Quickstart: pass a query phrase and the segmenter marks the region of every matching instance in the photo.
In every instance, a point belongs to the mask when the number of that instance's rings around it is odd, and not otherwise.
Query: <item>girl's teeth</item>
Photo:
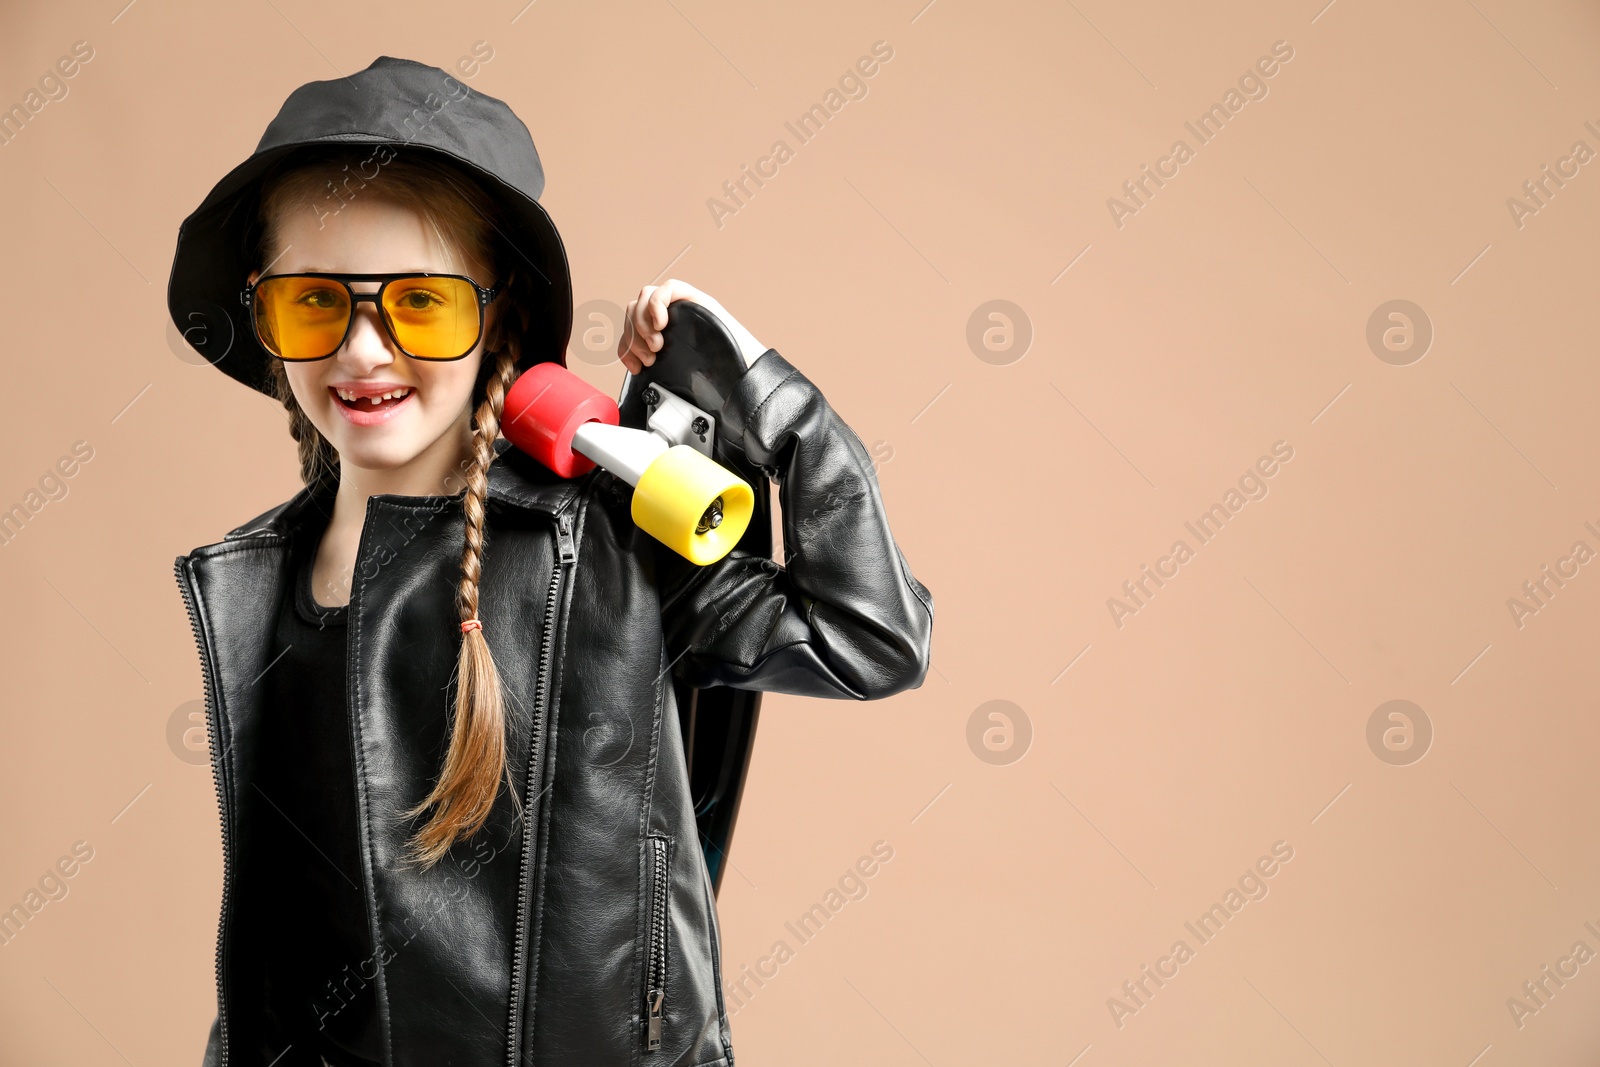
[[[410,389],[403,389],[365,398],[357,396],[353,393],[341,390],[336,390],[341,398],[352,403],[358,403],[363,399],[369,400],[372,406],[378,406],[383,401],[391,398],[402,399],[409,395]]]

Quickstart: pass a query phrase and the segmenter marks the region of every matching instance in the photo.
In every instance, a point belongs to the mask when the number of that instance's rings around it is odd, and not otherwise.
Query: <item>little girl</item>
[[[292,93],[251,157],[223,178],[181,227],[168,295],[174,323],[217,368],[284,405],[305,485],[293,498],[175,562],[201,658],[225,857],[216,964],[218,1003],[204,1062],[219,1065],[732,1065],[714,899],[695,825],[673,683],[871,700],[920,685],[928,668],[933,602],[892,539],[870,457],[812,383],[705,294],[679,281],[644,288],[630,304],[618,358],[634,374],[660,357],[669,302],[688,298],[711,310],[737,342],[747,370],[718,416],[718,432],[780,484],[786,558],[781,564],[737,550],[706,568],[689,564],[634,527],[626,484],[602,469],[564,481],[498,438],[504,397],[520,372],[541,361],[564,363],[572,316],[571,285],[561,238],[539,202],[544,173],[527,129],[505,105],[424,64],[384,57],[351,77],[307,84]]]

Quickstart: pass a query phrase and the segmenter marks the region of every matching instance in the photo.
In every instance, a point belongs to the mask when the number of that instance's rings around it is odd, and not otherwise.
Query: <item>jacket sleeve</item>
[[[771,348],[752,364],[718,414],[719,432],[778,482],[785,558],[781,563],[736,549],[712,565],[698,567],[658,544],[657,565],[667,657],[694,687],[726,686],[827,698],[875,699],[920,686],[929,666],[933,607],[931,592],[913,576],[891,533],[872,462],[856,433],[837,415],[814,384]]]

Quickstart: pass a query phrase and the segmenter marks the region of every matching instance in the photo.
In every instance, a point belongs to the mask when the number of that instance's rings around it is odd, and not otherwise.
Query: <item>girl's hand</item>
[[[703,306],[719,319],[736,341],[744,363],[747,368],[767,349],[746,328],[735,319],[712,297],[681,280],[669,279],[661,286],[643,286],[638,297],[628,303],[625,314],[625,324],[617,355],[631,373],[638,374],[644,367],[652,364],[664,342],[661,331],[668,322],[667,305],[674,300],[689,299]]]

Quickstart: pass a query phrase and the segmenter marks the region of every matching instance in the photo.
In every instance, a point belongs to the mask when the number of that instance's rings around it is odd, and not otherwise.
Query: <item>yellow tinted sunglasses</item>
[[[257,339],[269,353],[285,361],[319,360],[334,355],[345,342],[353,320],[354,305],[365,300],[375,304],[388,334],[402,353],[417,359],[447,361],[463,358],[471,352],[482,335],[486,308],[501,290],[483,288],[465,276],[422,273],[392,274],[303,273],[264,276],[241,292],[241,302],[248,308]],[[352,282],[380,282],[376,291],[359,293],[350,288]]]

